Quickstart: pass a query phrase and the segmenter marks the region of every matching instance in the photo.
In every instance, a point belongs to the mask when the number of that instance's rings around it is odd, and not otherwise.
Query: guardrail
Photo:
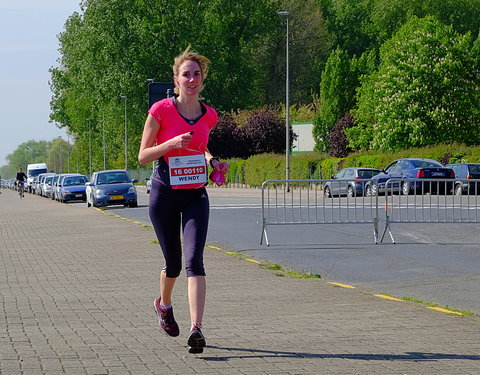
[[[399,223],[480,223],[480,180],[424,179],[391,179],[381,185],[369,179],[349,181],[332,179],[313,179],[311,180],[267,180],[262,185],[262,230],[260,244],[264,241],[269,245],[267,227],[273,225],[343,224],[369,224],[373,226],[374,243],[378,244],[379,223],[383,222],[384,226],[380,240],[382,244],[387,231],[395,244],[391,224]],[[385,196],[372,195],[371,191],[384,192]],[[371,185],[368,190],[364,184]],[[328,197],[332,192],[335,197]]]

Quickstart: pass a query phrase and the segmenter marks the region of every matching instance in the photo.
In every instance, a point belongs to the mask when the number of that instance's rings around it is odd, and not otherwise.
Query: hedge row
[[[325,153],[311,152],[294,155],[290,157],[290,179],[314,179],[329,178],[343,168],[348,167],[369,167],[383,169],[391,162],[400,158],[425,158],[437,160],[444,164],[458,162],[480,162],[480,147],[470,147],[460,144],[442,144],[440,145],[410,149],[393,153],[363,152],[353,153],[344,158],[334,158]],[[258,154],[245,160],[237,159],[229,159],[230,170],[226,178],[228,183],[235,184],[242,184],[254,187],[260,187],[265,180],[285,180],[285,155],[275,154]]]

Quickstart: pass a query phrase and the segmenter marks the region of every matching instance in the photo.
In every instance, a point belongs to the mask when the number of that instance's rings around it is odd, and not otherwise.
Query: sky
[[[41,141],[50,141],[60,136],[67,141],[66,131],[49,122],[51,93],[49,85],[50,76],[49,69],[53,66],[58,66],[59,46],[57,35],[64,30],[64,25],[69,16],[76,12],[80,12],[79,0],[0,0],[0,166],[7,164],[6,156],[14,151],[21,144],[30,140]]]

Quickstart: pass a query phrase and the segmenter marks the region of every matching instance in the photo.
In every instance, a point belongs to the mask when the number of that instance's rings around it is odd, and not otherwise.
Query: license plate
[[[75,197],[80,198],[84,195],[81,194],[75,194]]]
[[[444,176],[444,173],[442,172],[432,172],[432,176],[436,177],[443,176]]]
[[[120,200],[124,198],[123,196],[113,196],[109,198],[111,199],[109,200]]]

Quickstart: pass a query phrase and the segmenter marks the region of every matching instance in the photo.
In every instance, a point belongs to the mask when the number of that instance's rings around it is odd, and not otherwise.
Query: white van
[[[43,163],[38,163],[34,164],[28,164],[27,169],[27,174],[26,172],[27,178],[26,188],[31,194],[32,190],[32,184],[34,177],[42,173],[47,173],[48,169],[47,164]]]

